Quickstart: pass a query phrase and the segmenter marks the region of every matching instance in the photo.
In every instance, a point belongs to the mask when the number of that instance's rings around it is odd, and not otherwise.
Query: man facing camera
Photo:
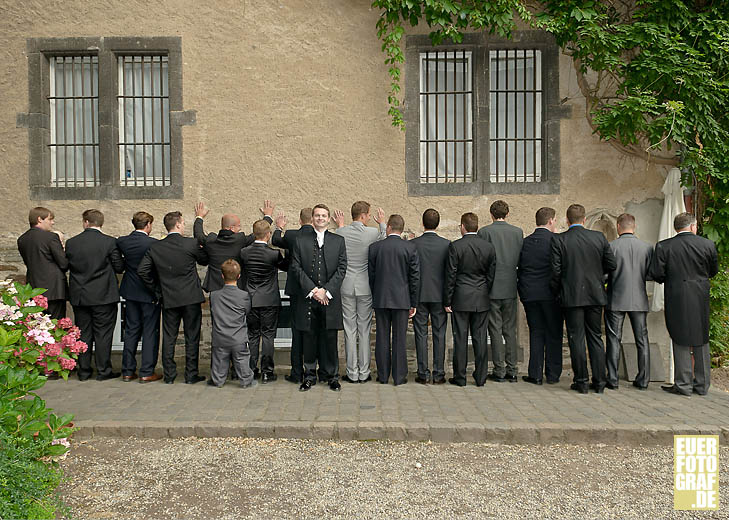
[[[101,231],[104,221],[104,213],[95,209],[85,210],[82,216],[84,232],[67,240],[66,249],[70,273],[69,298],[74,310],[75,322],[81,331],[80,339],[88,345],[88,350],[78,356],[78,376],[81,381],[87,380],[92,374],[91,361],[92,344],[95,351],[94,355],[97,372],[96,380],[101,381],[118,377],[120,373],[112,372],[111,359],[111,347],[120,298],[116,275],[124,271],[124,262],[113,237],[106,235]]]
[[[446,267],[444,301],[446,311],[452,314],[453,340],[454,345],[453,362],[453,376],[448,383],[459,386],[466,386],[467,345],[470,330],[475,360],[474,380],[477,386],[484,386],[487,377],[488,363],[488,354],[486,344],[486,327],[490,305],[489,295],[494,279],[496,260],[494,248],[490,243],[478,237],[478,216],[470,212],[462,215],[460,229],[463,238],[450,243]]]
[[[707,394],[710,384],[709,310],[710,279],[718,273],[718,256],[714,242],[697,235],[696,217],[688,213],[681,213],[674,218],[674,226],[677,236],[658,242],[652,259],[650,275],[656,282],[665,284],[665,322],[672,341],[675,371],[674,384],[661,386],[663,390],[677,395]]]
[[[248,294],[236,286],[241,272],[240,265],[232,258],[221,263],[221,276],[224,282],[224,286],[210,294],[210,304],[212,324],[211,375],[208,385],[222,387],[226,381],[231,358],[235,369],[239,375],[239,383],[242,388],[248,388],[257,385],[250,367],[247,328],[247,317],[251,309],[251,302]]]
[[[174,357],[175,346],[181,322],[184,322],[185,354],[186,358],[185,371],[185,384],[194,384],[206,379],[198,374],[199,345],[202,314],[201,305],[204,301],[204,297],[197,272],[197,264],[207,265],[208,257],[195,238],[184,237],[185,223],[183,216],[178,210],[164,215],[164,225],[168,233],[167,237],[152,244],[141,261],[137,272],[143,283],[161,299],[163,314],[163,328],[162,359],[165,383],[170,384],[174,383],[177,373]]]
[[[383,384],[387,383],[391,372],[395,386],[407,383],[406,333],[409,319],[415,315],[420,291],[420,262],[416,248],[412,243],[402,240],[401,235],[404,229],[404,218],[396,214],[389,217],[386,228],[387,236],[385,240],[371,244],[369,248],[368,261],[369,284],[373,295],[373,305],[377,322],[375,354],[377,363],[378,381]]]
[[[250,366],[254,374],[258,371],[259,343],[261,354],[261,383],[265,384],[276,380],[274,372],[274,347],[280,307],[280,296],[278,280],[278,269],[287,270],[287,265],[280,251],[273,249],[267,245],[271,235],[270,224],[265,220],[258,220],[253,225],[254,243],[240,250],[241,265],[247,274],[246,288],[251,300],[252,310],[247,314],[250,357]]]

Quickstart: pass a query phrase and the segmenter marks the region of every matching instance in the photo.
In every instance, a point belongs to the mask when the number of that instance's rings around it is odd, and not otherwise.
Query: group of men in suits
[[[133,214],[133,232],[116,240],[101,231],[105,218],[99,210],[86,210],[82,216],[84,231],[65,243],[53,231],[54,215],[45,208],[33,208],[29,215],[30,228],[17,242],[27,269],[28,284],[45,288],[52,318],[64,317],[66,300],[70,301],[82,338],[90,347],[79,359],[78,378],[85,381],[92,375],[91,352],[95,351],[97,381],[122,376],[125,381],[137,379],[135,350],[142,339],[140,382],[176,380],[174,348],[181,322],[185,340],[185,383],[193,384],[206,379],[197,373],[203,296],[232,284],[249,293],[246,313],[250,371],[264,383],[274,381],[273,349],[280,309],[278,270],[289,270],[285,290],[291,301],[292,323],[291,373],[285,378],[307,392],[318,380],[339,391],[338,330],[344,330],[347,383],[370,382],[370,333],[373,313],[377,320],[375,355],[379,383],[406,384],[408,369],[404,342],[410,318],[415,335],[418,383],[445,384],[445,342],[447,314],[451,313],[454,351],[452,385],[466,386],[469,337],[475,355],[474,383],[517,381],[517,297],[523,302],[529,329],[530,352],[527,383],[557,383],[561,377],[563,320],[566,325],[574,378],[571,388],[581,393],[618,388],[618,364],[625,313],[631,322],[638,353],[638,373],[632,385],[645,390],[650,380],[650,353],[646,322],[648,307],[646,280],[666,283],[666,323],[674,344],[676,383],[663,389],[677,394],[705,394],[709,386],[708,313],[708,281],[718,270],[716,249],[709,240],[696,236],[696,219],[687,213],[675,217],[676,236],[653,247],[635,237],[635,218],[625,213],[617,220],[619,238],[609,244],[602,233],[584,228],[585,208],[575,203],[567,209],[568,230],[557,235],[555,210],[544,207],[536,212],[536,230],[525,238],[521,229],[506,222],[510,206],[499,199],[490,206],[492,223],[479,229],[478,216],[471,212],[461,215],[459,239],[452,242],[436,234],[441,217],[435,208],[424,211],[422,236],[403,241],[404,219],[395,213],[386,220],[382,208],[375,213],[376,228],[368,226],[372,209],[366,201],[355,202],[351,207],[352,224],[345,225],[343,212],[335,211],[336,232],[328,231],[332,215],[325,204],[300,210],[299,229],[285,230],[287,218],[281,213],[273,219],[273,205],[267,200],[251,234],[242,233],[238,216],[223,214],[220,232],[206,234],[203,225],[209,210],[200,202],[195,207],[194,238],[184,237],[185,221],[180,212],[170,212],[163,217],[167,236],[159,241],[150,236],[154,218],[144,211]],[[126,301],[124,349],[121,374],[111,372],[110,349],[120,294]],[[228,282],[220,268],[229,259],[235,260],[241,276]],[[161,315],[163,376],[155,373]],[[197,265],[209,266],[202,286],[197,273]],[[493,372],[488,373],[488,338],[493,352]],[[432,364],[428,358],[428,323],[432,338]],[[604,315],[607,353],[600,333]],[[120,290],[115,275],[124,272]],[[591,382],[586,353],[590,357]]]

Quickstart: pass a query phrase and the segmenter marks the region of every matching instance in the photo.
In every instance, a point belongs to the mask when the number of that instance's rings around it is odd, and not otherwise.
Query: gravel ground
[[[212,518],[221,519],[273,517],[411,518],[428,516],[446,518],[729,518],[729,448],[720,449],[720,502],[723,512],[674,512],[672,494],[673,448],[631,448],[601,445],[587,447],[570,445],[522,446],[464,443],[453,444],[382,442],[240,439],[168,439],[162,440],[99,438],[76,442],[62,465],[68,479],[61,490],[75,518]]]

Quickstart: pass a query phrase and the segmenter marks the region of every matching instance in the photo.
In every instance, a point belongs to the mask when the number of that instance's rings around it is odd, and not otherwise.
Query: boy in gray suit
[[[238,288],[237,283],[241,273],[240,265],[234,259],[228,259],[222,263],[221,270],[225,285],[220,289],[210,293],[210,305],[212,322],[211,377],[207,384],[221,388],[227,378],[231,356],[242,388],[248,388],[257,384],[253,377],[253,373],[249,365],[250,357],[250,351],[248,346],[247,317],[251,310],[251,301],[247,292]]]

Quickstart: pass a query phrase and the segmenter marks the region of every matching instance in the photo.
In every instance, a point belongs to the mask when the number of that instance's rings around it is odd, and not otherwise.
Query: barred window
[[[425,183],[471,182],[473,178],[473,151],[472,110],[473,98],[471,58],[473,53],[464,50],[449,52],[426,52],[420,54],[420,182]]]
[[[50,65],[49,83],[50,125],[50,139],[49,143],[50,155],[51,185],[58,187],[94,186],[99,184],[98,88],[98,56],[54,56],[49,59]]]
[[[118,56],[118,92],[120,180],[123,185],[142,186],[168,186],[170,182],[170,147],[169,114],[168,57],[161,55],[146,55],[142,56]]]
[[[493,50],[489,51],[490,89],[490,182],[540,182],[542,171],[542,101],[541,52],[537,50]]]

